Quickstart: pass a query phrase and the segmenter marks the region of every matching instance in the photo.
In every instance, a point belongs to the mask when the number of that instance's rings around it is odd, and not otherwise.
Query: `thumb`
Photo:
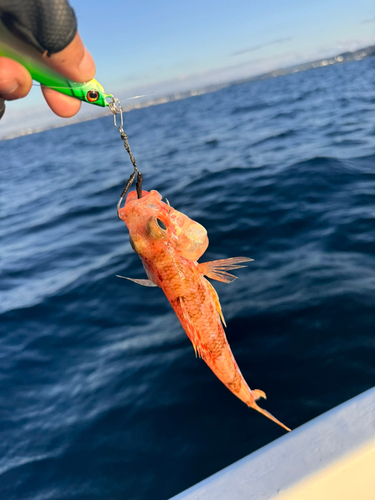
[[[44,56],[47,63],[55,70],[71,79],[71,80],[79,82],[86,82],[91,80],[95,75],[95,64],[91,55],[85,47],[77,31],[72,41],[67,47],[59,52],[55,53],[50,56]]]

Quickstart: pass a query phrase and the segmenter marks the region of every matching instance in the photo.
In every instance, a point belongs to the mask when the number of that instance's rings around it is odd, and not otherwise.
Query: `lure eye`
[[[86,97],[89,102],[96,102],[99,98],[99,92],[95,90],[91,90],[87,92]]]
[[[161,230],[166,231],[167,227],[166,229],[166,226],[163,221],[162,221],[158,218],[156,218],[157,223],[160,229],[163,229]]]

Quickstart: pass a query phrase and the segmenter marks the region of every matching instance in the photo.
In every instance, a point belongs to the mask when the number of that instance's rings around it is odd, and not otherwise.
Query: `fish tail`
[[[292,430],[286,426],[275,417],[269,412],[259,406],[258,405],[255,401],[246,404],[250,407],[259,412],[271,420],[279,425],[283,428],[288,431]],[[256,390],[251,392],[257,392],[258,390]],[[259,395],[259,397],[264,397],[261,395]],[[264,391],[260,391],[258,392],[262,392]]]

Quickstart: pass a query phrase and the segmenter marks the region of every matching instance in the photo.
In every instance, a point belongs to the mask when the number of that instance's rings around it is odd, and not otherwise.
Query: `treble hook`
[[[136,185],[137,196],[139,200],[142,196],[142,189],[143,175],[138,171],[139,172],[134,171],[129,178],[121,194],[120,199],[117,205],[117,214],[120,219],[119,212],[122,202],[133,183],[136,176],[137,176]]]
[[[134,171],[129,178],[121,194],[120,199],[117,205],[117,211],[118,217],[121,204],[126,194],[129,190],[133,183],[136,176],[137,176],[136,184],[136,188],[138,200],[142,197],[142,188],[143,176],[139,170],[137,166],[136,161],[131,151],[129,146],[128,137],[123,128],[123,108],[121,107],[120,100],[111,95],[112,101],[108,105],[109,108],[113,115],[114,119],[114,123],[115,127],[119,130],[121,138],[124,142],[124,146],[129,155],[131,161],[134,168]],[[120,125],[117,124],[116,115],[120,113]]]

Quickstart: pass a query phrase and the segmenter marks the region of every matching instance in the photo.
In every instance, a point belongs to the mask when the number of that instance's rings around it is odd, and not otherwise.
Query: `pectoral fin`
[[[232,258],[219,260],[198,264],[199,268],[202,273],[209,278],[212,279],[227,283],[233,282],[237,277],[225,271],[242,268],[246,266],[239,266],[238,263],[253,261],[253,259],[245,257],[236,257]]]
[[[221,306],[218,295],[211,283],[206,280],[205,280],[208,285],[208,288],[214,301],[216,308],[225,327],[227,326],[222,312]]]
[[[116,275],[116,277],[117,277],[129,280],[134,282],[140,285],[150,287],[156,287],[157,285],[150,280],[146,279],[134,279],[126,277],[120,276],[121,275]]]

